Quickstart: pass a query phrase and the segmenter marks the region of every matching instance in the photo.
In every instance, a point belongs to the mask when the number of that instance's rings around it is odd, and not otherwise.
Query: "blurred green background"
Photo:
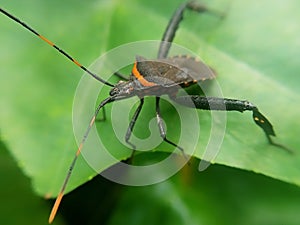
[[[199,161],[195,159],[174,177],[162,183],[146,187],[126,187],[112,183],[100,177],[96,177],[66,196],[54,224],[250,224],[299,224],[300,198],[300,176],[298,147],[299,121],[297,117],[299,110],[299,41],[300,29],[298,25],[300,5],[299,1],[264,0],[256,3],[249,1],[214,0],[205,2],[213,8],[228,13],[223,22],[205,15],[196,16],[188,12],[176,38],[179,43],[194,50],[213,66],[217,71],[227,97],[249,98],[261,106],[275,124],[280,141],[294,149],[297,154],[291,155],[267,146],[262,133],[250,123],[249,115],[229,116],[227,133],[217,163],[254,171],[255,173],[214,164],[200,174],[197,169]],[[46,224],[53,201],[47,201],[42,197],[55,195],[68,166],[76,145],[72,133],[72,102],[75,89],[82,72],[23,28],[1,15],[0,19],[1,35],[0,67],[1,75],[0,89],[1,103],[1,158],[0,219],[2,224]],[[39,0],[17,1],[0,1],[1,6],[29,24],[83,63],[88,66],[94,59],[107,50],[127,42],[150,39],[160,39],[171,14],[182,1],[178,0],[156,1],[137,0],[113,1],[43,1]],[[94,172],[80,159],[73,174],[70,190],[87,181]],[[152,157],[159,158],[164,153],[148,153],[134,159],[143,162]],[[285,183],[257,173],[261,173],[285,181]],[[257,84],[257,88],[250,86],[253,82]],[[246,129],[250,129],[249,134],[244,133]],[[243,125],[246,120],[250,125]],[[239,87],[245,88],[243,93]]]

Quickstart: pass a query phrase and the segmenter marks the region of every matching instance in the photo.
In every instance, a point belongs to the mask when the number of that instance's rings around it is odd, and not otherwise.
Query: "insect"
[[[98,106],[90,121],[72,162],[63,184],[51,212],[49,219],[49,224],[53,221],[65,191],[68,182],[77,159],[80,154],[86,140],[100,110],[106,105],[112,102],[122,100],[134,96],[138,96],[140,100],[139,104],[129,124],[125,137],[126,142],[135,150],[135,144],[130,142],[131,135],[144,103],[144,96],[154,96],[156,100],[156,113],[157,123],[161,138],[166,142],[184,152],[183,148],[167,138],[166,131],[163,125],[160,109],[160,99],[161,95],[167,95],[174,101],[185,106],[205,110],[220,110],[244,112],[245,111],[252,111],[253,120],[264,132],[269,143],[278,147],[285,148],[284,146],[273,142],[271,138],[275,133],[272,125],[264,115],[260,113],[257,107],[250,102],[242,100],[194,95],[177,96],[178,89],[190,86],[198,82],[215,78],[209,67],[202,62],[189,57],[167,57],[176,32],[183,17],[184,10],[191,10],[199,13],[208,12],[215,13],[204,6],[195,2],[187,2],[178,7],[168,24],[163,36],[158,52],[157,59],[146,59],[141,56],[137,56],[129,79],[117,72],[116,75],[123,79],[114,85],[103,79],[96,74],[89,70],[66,52],[60,48],[26,24],[6,11],[0,8],[1,13],[10,18],[40,38],[54,48],[95,79],[112,88],[108,97],[103,100]]]

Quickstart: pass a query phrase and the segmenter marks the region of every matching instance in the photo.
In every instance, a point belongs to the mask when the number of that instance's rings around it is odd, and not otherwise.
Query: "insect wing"
[[[197,82],[215,78],[215,75],[211,69],[203,62],[192,57],[182,56],[177,56],[169,58],[163,59],[158,59],[152,60],[146,59],[138,55],[136,59],[139,73],[149,82],[155,83],[158,85],[166,87],[175,86],[173,85],[189,84]]]
[[[186,73],[188,77],[182,76],[177,76],[176,83],[179,84],[187,82],[203,81],[209,79],[214,79],[216,76],[212,70],[202,61],[193,57],[183,56],[173,56],[175,57],[168,58],[164,60],[164,61],[173,65],[180,69],[182,71]]]

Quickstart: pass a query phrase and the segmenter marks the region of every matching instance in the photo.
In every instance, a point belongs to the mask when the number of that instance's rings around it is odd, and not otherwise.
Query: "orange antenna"
[[[62,199],[67,185],[72,173],[74,167],[80,153],[92,127],[95,122],[98,113],[101,108],[106,104],[115,100],[115,97],[108,97],[108,98],[101,102],[99,106],[97,108],[82,139],[74,157],[60,191],[58,195],[56,200],[49,217],[49,224],[50,222],[51,224],[54,219]],[[0,12],[2,13],[19,24],[26,29],[37,36],[49,45],[56,49],[56,50],[67,58],[71,61],[77,66],[79,67],[97,80],[108,86],[114,87],[115,86],[106,81],[101,78],[94,73],[89,70],[84,66],[80,64],[77,60],[72,57],[65,51],[60,48],[52,42],[45,37],[39,34],[39,33],[22,21],[6,11],[4,9],[0,8]]]
[[[52,222],[54,219],[62,199],[64,195],[65,190],[72,173],[74,166],[82,150],[84,144],[88,136],[91,129],[95,122],[97,116],[101,108],[108,103],[111,102],[115,101],[115,96],[110,96],[101,102],[97,108],[92,118],[91,119],[89,124],[81,141],[75,155],[73,160],[68,170],[68,172],[64,180],[63,184],[52,209],[49,218],[49,223],[53,223]]]
[[[60,48],[52,42],[43,36],[39,34],[39,33],[22,21],[6,11],[4,9],[0,8],[0,12],[7,16],[19,24],[23,27],[37,36],[49,45],[56,49],[56,50],[67,58],[71,61],[77,66],[81,68],[82,70],[86,72],[97,80],[108,86],[114,87],[114,85],[113,85],[99,77],[99,76],[89,70],[84,66],[80,64],[77,60],[70,56],[67,52]]]

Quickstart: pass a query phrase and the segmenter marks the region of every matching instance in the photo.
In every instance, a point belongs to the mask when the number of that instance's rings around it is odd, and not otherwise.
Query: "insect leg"
[[[166,29],[163,35],[162,41],[160,45],[158,54],[158,58],[166,58],[167,56],[176,32],[179,26],[179,24],[182,20],[183,18],[183,14],[186,8],[187,9],[201,13],[205,12],[209,12],[213,14],[222,17],[224,16],[219,13],[211,10],[207,8],[203,5],[193,1],[191,1],[185,3],[178,7],[178,9],[176,10],[168,24]]]
[[[141,98],[140,101],[140,103],[133,116],[131,120],[125,136],[125,139],[126,143],[130,145],[133,149],[134,151],[136,148],[136,146],[129,141],[130,138],[135,124],[137,119],[139,115],[141,110],[144,103],[144,98]]]
[[[96,122],[102,122],[106,120],[106,111],[104,106],[102,109],[102,118],[98,118],[97,117]]]
[[[98,118],[97,117],[96,122],[101,122],[106,120],[106,111],[104,106],[102,109],[102,118]],[[119,72],[115,72],[114,75],[120,78],[120,79],[128,81],[129,80],[126,76]]]
[[[98,118],[97,117],[96,122],[101,122],[106,120],[106,111],[104,106],[102,109],[102,118]],[[128,81],[129,79],[124,75],[119,72],[115,72],[114,75],[120,78],[120,79]]]
[[[167,139],[166,135],[166,131],[164,127],[162,119],[159,105],[160,97],[157,96],[156,99],[156,114],[157,122],[160,134],[163,140],[164,141],[172,145],[180,150],[185,158],[186,159],[188,159],[184,152],[184,149],[173,142]]]
[[[115,72],[114,75],[120,78],[120,79],[128,81],[129,79],[129,78],[119,72]]]
[[[272,125],[268,119],[264,115],[260,113],[258,109],[255,105],[248,101],[233,99],[213,97],[208,97],[193,95],[189,95],[185,96],[179,96],[171,98],[176,102],[185,106],[199,109],[208,110],[236,111],[242,112],[247,111],[252,111],[253,115],[252,116],[254,121],[264,132],[270,144],[279,147],[288,151],[288,152],[292,152],[291,150],[280,144],[273,142],[270,136],[276,136]]]

